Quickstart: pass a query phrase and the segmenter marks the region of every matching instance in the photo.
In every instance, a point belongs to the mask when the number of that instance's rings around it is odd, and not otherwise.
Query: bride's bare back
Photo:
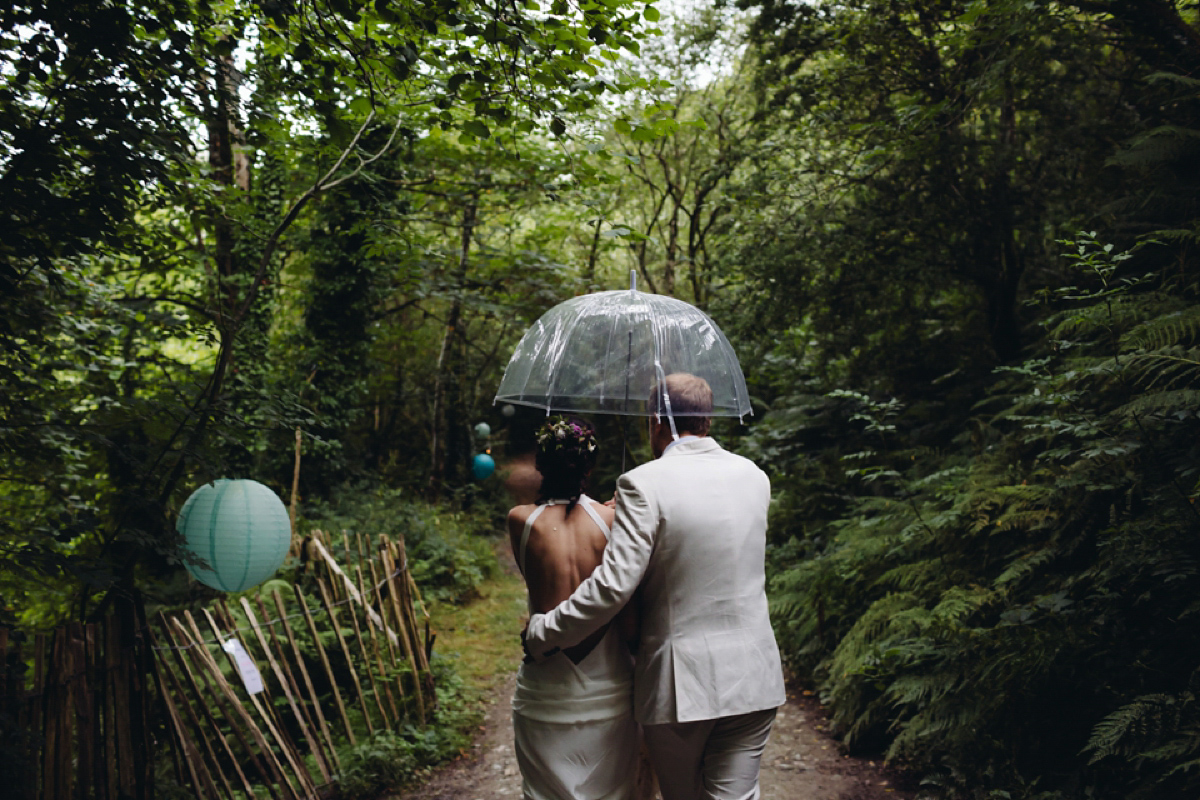
[[[546,506],[534,521],[526,544],[524,570],[532,612],[545,613],[567,598],[601,563],[607,538],[587,512],[577,504],[568,517],[565,503]],[[520,564],[520,544],[526,522],[537,507],[534,503],[511,508],[508,517],[508,528],[514,556]],[[574,661],[578,662],[596,645],[607,630],[606,626],[565,652]],[[611,508],[598,504],[591,505],[610,529],[614,514]],[[581,499],[580,504],[590,501]]]

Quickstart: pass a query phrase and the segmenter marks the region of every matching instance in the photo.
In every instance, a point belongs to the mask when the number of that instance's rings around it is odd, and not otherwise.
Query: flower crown
[[[550,454],[582,456],[595,451],[597,447],[596,435],[590,428],[562,417],[552,417],[539,430],[536,437],[538,446],[541,451]]]

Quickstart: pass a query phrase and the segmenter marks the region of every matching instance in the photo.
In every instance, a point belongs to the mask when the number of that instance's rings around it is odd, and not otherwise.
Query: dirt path
[[[912,797],[911,793],[898,790],[892,785],[894,778],[873,762],[841,755],[836,743],[820,730],[823,718],[819,705],[798,691],[779,712],[764,758],[761,780],[764,800],[880,800]],[[510,678],[496,689],[487,711],[485,723],[471,753],[439,770],[425,785],[400,796],[404,800],[498,800],[521,797],[521,780],[513,750],[510,701],[515,678]]]
[[[521,779],[515,758],[511,720],[511,704],[518,655],[514,641],[524,603],[524,591],[508,549],[500,543],[496,551],[507,574],[472,604],[477,614],[471,619],[442,619],[443,640],[449,651],[469,649],[482,656],[482,662],[473,666],[474,672],[508,676],[488,689],[484,722],[470,752],[436,771],[423,785],[392,796],[391,800],[518,800],[521,796]],[[825,717],[817,700],[798,689],[789,689],[789,701],[779,711],[763,760],[761,776],[762,800],[908,800],[915,794],[893,787],[895,777],[875,762],[842,755],[837,743],[824,733]],[[485,633],[488,627],[483,618],[491,619],[491,635]],[[490,643],[496,650],[481,653]]]

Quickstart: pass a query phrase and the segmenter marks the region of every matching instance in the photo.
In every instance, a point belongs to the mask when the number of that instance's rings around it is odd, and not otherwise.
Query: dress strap
[[[579,504],[597,525],[603,533],[608,540],[610,531],[609,527],[594,508],[595,501],[585,495],[580,497]]]
[[[528,517],[523,530],[519,546],[519,558],[518,565],[522,574],[525,575],[525,559],[526,547],[533,523],[546,507],[546,505],[539,505]]]

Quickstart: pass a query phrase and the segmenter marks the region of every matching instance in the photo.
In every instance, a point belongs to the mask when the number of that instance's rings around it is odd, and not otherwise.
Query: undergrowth
[[[856,392],[808,393],[782,399],[747,444],[748,454],[778,465],[772,528],[772,598],[779,639],[793,666],[816,682],[831,709],[833,728],[852,749],[877,750],[924,773],[929,790],[946,797],[1175,798],[1200,796],[1200,509],[1200,321],[1190,288],[1129,270],[1124,255],[1084,234],[1069,246],[1080,283],[1045,299],[1043,344],[1022,365],[997,371],[966,419],[955,420],[941,408],[881,400]]]
[[[427,727],[420,728],[410,723],[398,731],[383,730],[342,754],[343,769],[337,778],[338,797],[347,800],[367,800],[410,783],[434,766],[449,760],[469,746],[472,734],[483,716],[471,692],[450,662],[437,656],[431,666],[435,675],[437,704],[435,712]]]

